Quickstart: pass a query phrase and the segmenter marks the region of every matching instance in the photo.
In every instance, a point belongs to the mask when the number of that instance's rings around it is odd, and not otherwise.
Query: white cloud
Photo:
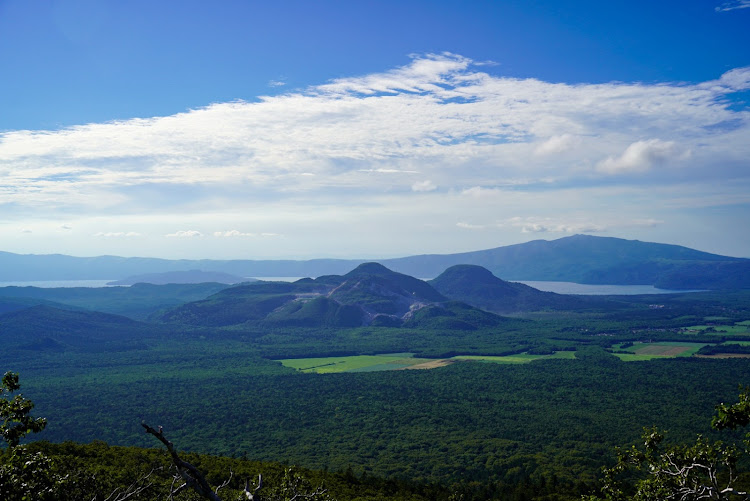
[[[521,229],[522,233],[539,233],[551,231],[548,227],[538,223],[529,223],[523,225]]]
[[[437,186],[429,180],[425,180],[423,181],[419,181],[414,183],[411,187],[412,191],[419,192],[428,192],[436,190]]]
[[[750,68],[745,67],[731,70],[722,75],[719,81],[720,83],[728,86],[732,91],[740,91],[750,89]],[[746,5],[750,8],[750,2]]]
[[[725,179],[740,172],[739,163],[750,154],[746,113],[727,109],[726,94],[750,85],[750,68],[732,69],[717,80],[696,85],[623,83],[569,85],[495,76],[483,72],[467,58],[450,54],[415,57],[410,64],[387,72],[337,80],[304,90],[248,102],[220,103],[170,116],[83,125],[56,131],[13,131],[0,133],[0,162],[4,167],[0,198],[38,211],[50,208],[84,212],[94,209],[112,214],[178,209],[182,213],[295,193],[329,197],[331,190],[360,190],[359,196],[392,188],[393,179],[367,176],[375,172],[411,176],[410,185],[427,179],[440,188],[459,189],[463,186],[500,186],[513,179],[539,180],[545,178],[568,182],[595,172],[646,171],[676,145],[696,152],[686,170]],[[731,124],[728,130],[710,129],[717,124]]]
[[[63,224],[59,226],[60,229],[65,230],[71,230],[74,228],[70,225],[66,224]]]
[[[715,10],[718,12],[725,12],[739,9],[750,8],[750,0],[735,0],[726,2],[721,5],[716,7]]]
[[[247,233],[241,232],[237,230],[230,230],[226,231],[219,231],[212,233],[216,237],[253,237],[258,236],[254,233]]]
[[[166,233],[165,237],[172,238],[184,238],[203,237],[203,235],[200,231],[194,230],[180,230],[173,233],[167,234]]]
[[[418,55],[401,68],[331,82],[249,102],[218,103],[174,115],[76,126],[52,131],[17,130],[0,133],[0,197],[4,219],[17,227],[33,227],[35,235],[55,234],[60,220],[77,221],[97,215],[122,227],[143,228],[148,235],[199,236],[197,229],[173,232],[173,228],[231,228],[205,234],[235,238],[252,235],[232,228],[275,228],[284,239],[234,238],[232,244],[249,252],[277,241],[288,244],[300,234],[309,238],[295,248],[313,248],[308,242],[324,233],[310,229],[327,227],[330,235],[345,223],[357,231],[353,216],[368,217],[369,227],[397,237],[385,238],[372,231],[374,242],[402,242],[442,216],[454,232],[463,230],[452,222],[468,220],[497,231],[487,213],[500,220],[513,213],[556,214],[559,220],[530,220],[502,231],[561,232],[614,227],[609,220],[596,220],[594,227],[574,218],[584,211],[612,211],[626,219],[668,220],[661,213],[641,214],[638,207],[653,206],[663,209],[747,203],[747,195],[736,188],[750,184],[750,112],[732,105],[732,93],[750,87],[750,67],[732,69],[708,82],[567,84],[501,76],[502,66],[484,65],[453,53]],[[641,195],[638,206],[613,188],[613,184]],[[194,243],[223,250],[221,238],[205,238]],[[183,245],[159,238],[158,252]],[[87,236],[104,227],[101,219],[85,227]],[[590,201],[595,190],[608,191],[609,195]],[[419,217],[406,218],[416,204],[420,204]],[[710,195],[701,195],[701,186],[716,186]],[[270,254],[290,248],[279,244]],[[430,192],[430,196],[413,196],[413,192]],[[132,239],[143,245],[152,238]],[[489,233],[462,231],[462,235]]]
[[[97,232],[92,235],[96,237],[111,238],[129,238],[140,237],[143,235],[140,233],[130,231],[132,232]]]
[[[502,222],[500,226],[506,225],[520,229],[522,233],[549,233],[582,234],[599,233],[626,228],[652,227],[662,223],[656,219],[624,220],[620,218],[613,219],[604,217],[600,217],[598,221],[587,218],[531,217],[515,217]]]
[[[480,230],[485,228],[485,226],[483,225],[478,225],[465,222],[459,222],[455,225],[460,228],[472,230]]]
[[[642,172],[647,171],[655,165],[662,164],[667,162],[674,158],[687,155],[684,151],[680,152],[676,145],[673,141],[662,141],[658,139],[652,139],[648,140],[635,142],[629,145],[622,154],[616,157],[610,156],[599,164],[599,170],[612,174],[632,172]]]
[[[461,195],[465,196],[479,199],[480,198],[495,197],[502,193],[501,189],[493,188],[486,188],[479,186],[473,186],[473,187],[465,189],[461,191]]]
[[[554,135],[537,146],[533,153],[540,155],[552,155],[564,152],[574,147],[580,141],[570,134]]]
[[[282,80],[270,80],[267,84],[271,87],[278,87],[285,86],[286,84],[286,82]]]

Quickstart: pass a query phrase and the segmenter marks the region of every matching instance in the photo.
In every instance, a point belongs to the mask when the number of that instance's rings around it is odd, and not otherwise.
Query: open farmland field
[[[733,325],[698,325],[685,328],[685,333],[695,334],[718,335],[745,336],[750,336],[750,321],[737,322]]]
[[[537,355],[525,353],[503,356],[457,356],[452,358],[455,360],[480,361],[484,362],[501,363],[511,364],[528,363],[534,360],[556,358],[571,359],[575,359],[575,352],[571,351],[560,351],[550,355]]]
[[[444,366],[459,361],[473,361],[508,364],[519,364],[528,363],[534,360],[556,358],[575,359],[575,351],[561,351],[550,355],[535,355],[526,353],[503,356],[460,356],[444,359],[435,359],[415,358],[409,353],[336,357],[309,358],[289,359],[279,360],[283,365],[303,372],[324,373],[359,372],[369,372],[410,369],[431,369]]]
[[[296,369],[302,372],[327,373],[356,372],[365,372],[395,370],[408,368],[435,361],[428,359],[413,358],[411,353],[398,353],[396,354],[368,355],[337,357],[288,359],[279,360],[284,366]]]
[[[701,347],[705,346],[705,343],[662,342],[658,343],[637,343],[625,350],[629,353],[613,353],[623,361],[643,361],[658,358],[688,357],[695,354]]]
[[[720,354],[708,355],[698,355],[699,357],[704,358],[716,358],[720,359],[737,358],[750,358],[750,354],[744,353],[718,353]]]

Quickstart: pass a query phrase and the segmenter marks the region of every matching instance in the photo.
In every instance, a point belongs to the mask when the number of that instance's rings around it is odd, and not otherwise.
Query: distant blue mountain
[[[589,284],[646,285],[676,289],[727,289],[750,288],[750,259],[729,257],[699,251],[681,246],[585,235],[577,235],[550,241],[542,240],[466,253],[422,255],[391,259],[366,259],[361,260],[321,259],[303,261],[281,260],[173,260],[108,256],[84,258],[61,255],[23,255],[0,252],[0,281],[25,280],[57,280],[112,279],[148,273],[161,273],[191,269],[226,273],[242,277],[261,277],[343,275],[365,262],[376,261],[394,271],[420,278],[435,278],[451,266],[463,264],[482,266],[501,279],[514,280],[562,281]]]

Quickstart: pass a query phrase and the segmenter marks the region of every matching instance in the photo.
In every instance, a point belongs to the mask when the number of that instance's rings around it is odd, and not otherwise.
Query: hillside
[[[589,284],[652,285],[677,289],[701,289],[750,288],[750,260],[706,253],[681,246],[585,235],[577,235],[550,241],[540,240],[479,251],[451,254],[430,254],[379,260],[314,259],[305,261],[279,260],[175,260],[105,256],[83,258],[60,255],[21,255],[0,251],[0,280],[49,280],[110,279],[120,276],[160,273],[192,269],[224,273],[242,277],[317,277],[343,274],[366,261],[377,261],[392,270],[416,277],[436,277],[449,267],[460,264],[470,264],[484,267],[495,275],[507,280],[566,281]]]
[[[328,275],[313,279],[305,279],[292,283],[261,282],[226,289],[204,300],[186,304],[153,317],[156,321],[204,326],[226,326],[254,323],[278,326],[343,328],[370,325],[424,327],[442,325],[447,322],[463,330],[488,325],[501,319],[476,311],[473,307],[452,303],[426,282],[388,269],[377,263],[364,263],[343,276]]]
[[[36,351],[84,351],[88,352],[111,351],[118,351],[141,348],[143,344],[144,332],[156,335],[165,329],[151,326],[120,316],[97,312],[64,310],[44,305],[39,305],[0,315],[0,343],[6,350],[12,348]]]
[[[157,311],[169,307],[173,307],[186,302],[199,300],[226,288],[228,285],[216,283],[155,285],[144,283],[139,283],[129,287],[104,287],[100,288],[82,287],[66,287],[54,288],[9,286],[0,288],[0,304],[5,304],[5,311],[23,309],[17,305],[31,306],[37,304],[47,304],[63,309],[85,309],[126,316],[136,320],[142,320]],[[4,310],[0,305],[0,313]]]
[[[579,297],[540,291],[524,284],[505,281],[495,276],[488,269],[475,265],[455,265],[446,270],[436,278],[427,282],[446,297],[464,302],[487,311],[504,314],[528,311],[535,311],[552,309],[557,310],[584,308],[596,300],[584,299]]]

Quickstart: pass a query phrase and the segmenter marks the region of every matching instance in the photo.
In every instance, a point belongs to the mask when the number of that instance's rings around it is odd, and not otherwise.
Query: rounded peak
[[[475,280],[479,279],[486,280],[499,280],[492,272],[482,266],[467,264],[462,264],[458,265],[455,265],[448,268],[434,280],[438,280],[448,278],[470,278]]]
[[[368,263],[363,263],[358,266],[353,270],[346,274],[345,276],[359,275],[364,274],[377,275],[392,274],[396,273],[381,264],[376,262],[366,262]]]

